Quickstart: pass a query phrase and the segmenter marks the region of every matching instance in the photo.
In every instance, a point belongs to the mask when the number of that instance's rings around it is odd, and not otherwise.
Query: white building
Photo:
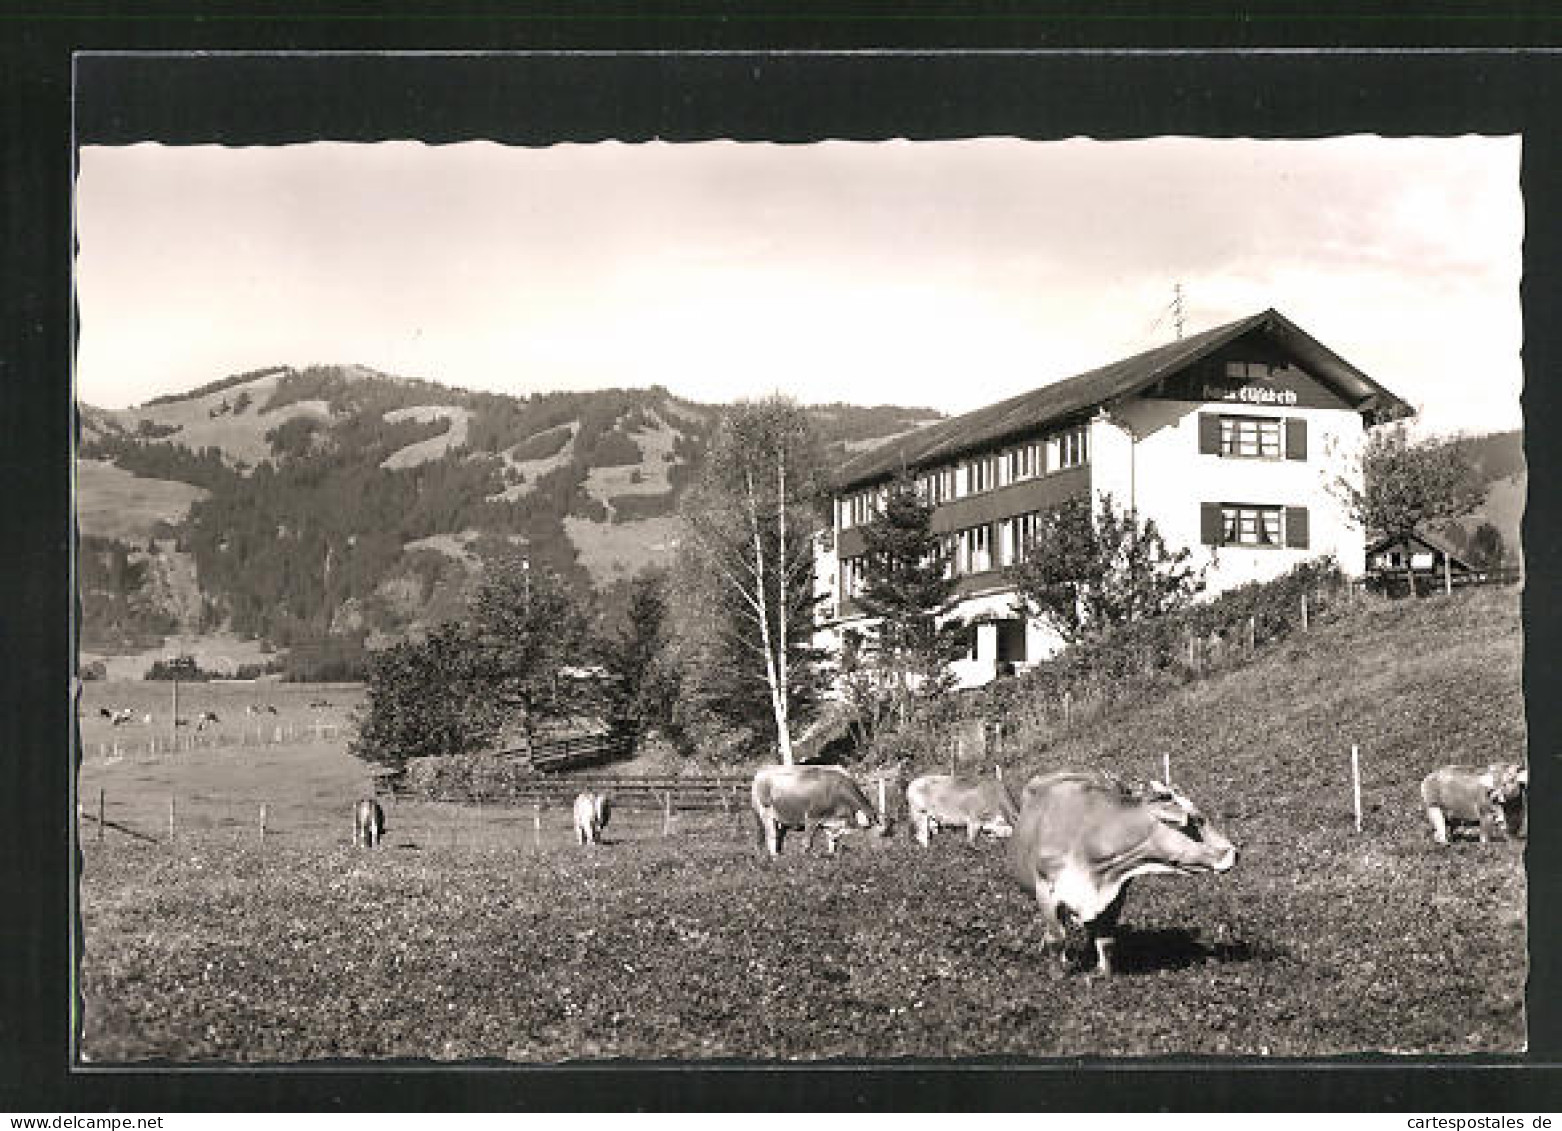
[[[1070,498],[1111,499],[1155,522],[1168,545],[1192,549],[1195,566],[1207,566],[1207,594],[1279,576],[1304,560],[1332,554],[1345,572],[1359,575],[1365,564],[1365,533],[1351,522],[1333,482],[1360,474],[1356,458],[1369,427],[1411,414],[1411,407],[1272,309],[905,435],[853,458],[837,475],[833,526],[816,540],[816,577],[825,617],[816,643],[836,654],[847,631],[866,622],[853,598],[860,588],[864,544],[859,527],[872,517],[889,483],[904,466],[936,505],[931,527],[946,538],[958,587],[946,614],[975,624],[973,652],[956,667],[963,686],[992,680],[1000,663],[1026,664],[1055,654],[1062,642],[1049,627],[1017,616],[1004,568],[1016,562],[1040,513]]]

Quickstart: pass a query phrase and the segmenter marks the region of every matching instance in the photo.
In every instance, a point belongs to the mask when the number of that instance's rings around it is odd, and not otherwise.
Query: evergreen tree
[[[965,649],[966,625],[952,618],[940,621],[939,615],[954,594],[956,583],[937,535],[930,530],[933,506],[923,500],[908,472],[903,471],[887,488],[884,504],[861,529],[865,549],[862,589],[855,597],[865,613],[876,620],[864,635],[871,682],[883,683],[902,712],[911,694],[933,697],[949,689],[954,679],[948,667]]]

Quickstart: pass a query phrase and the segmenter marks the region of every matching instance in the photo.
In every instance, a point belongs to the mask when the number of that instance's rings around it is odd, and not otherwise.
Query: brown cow
[[[1430,772],[1421,784],[1421,794],[1436,843],[1448,845],[1450,826],[1477,824],[1481,843],[1489,842],[1500,824],[1510,835],[1519,836],[1524,818],[1528,779],[1528,770],[1515,763],[1498,764],[1481,767],[1449,765]]]
[[[1229,871],[1236,863],[1238,850],[1179,791],[1152,781],[1146,791],[1132,791],[1103,774],[1063,772],[1034,777],[1025,788],[1019,822],[1008,848],[1011,875],[1039,901],[1046,943],[1066,942],[1065,924],[1083,927],[1102,973],[1111,974],[1115,928],[1132,878],[1149,873],[1192,874]]]
[[[573,812],[574,827],[578,843],[582,845],[593,845],[601,843],[602,831],[608,823],[611,813],[611,804],[608,795],[586,791],[579,794],[574,801]]]
[[[354,813],[354,845],[360,847],[366,846],[372,848],[377,847],[382,839],[386,826],[384,811],[374,799],[362,799],[357,803]]]
[[[818,829],[825,829],[827,855],[834,855],[839,839],[854,828],[877,828],[881,836],[889,836],[893,826],[888,818],[877,814],[855,780],[842,767],[829,765],[769,765],[757,771],[751,789],[752,804],[766,847],[772,856],[779,855],[788,829],[806,831],[810,850]]]
[[[982,832],[1001,839],[1011,836],[1020,811],[1001,779],[965,775],[927,774],[915,778],[905,790],[913,835],[922,846],[928,847],[933,832],[944,826],[965,828],[969,844],[974,845]]]

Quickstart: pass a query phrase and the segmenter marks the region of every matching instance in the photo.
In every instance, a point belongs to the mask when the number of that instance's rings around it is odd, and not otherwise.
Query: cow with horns
[[[1010,841],[1009,865],[1012,876],[1038,901],[1046,944],[1067,942],[1066,926],[1081,927],[1095,952],[1093,964],[1104,974],[1111,974],[1116,925],[1131,881],[1142,874],[1163,873],[1187,875],[1228,872],[1237,863],[1237,848],[1179,791],[1155,781],[1137,792],[1103,774],[1065,771],[1034,777],[1024,789],[1017,829]]]

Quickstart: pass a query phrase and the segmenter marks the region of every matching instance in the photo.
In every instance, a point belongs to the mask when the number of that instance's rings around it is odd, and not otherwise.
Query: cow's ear
[[[1179,828],[1186,828],[1191,820],[1191,815],[1187,809],[1174,801],[1160,801],[1150,803],[1147,807],[1152,814],[1162,823]]]

